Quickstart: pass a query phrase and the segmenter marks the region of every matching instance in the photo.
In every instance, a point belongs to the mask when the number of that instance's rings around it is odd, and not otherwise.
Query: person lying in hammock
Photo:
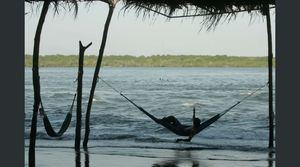
[[[190,142],[194,135],[195,135],[199,132],[200,124],[201,126],[201,121],[200,119],[195,117],[195,106],[193,109],[193,123],[190,127],[189,125],[184,125],[179,122],[178,119],[173,116],[163,117],[165,118],[160,119],[160,124],[164,126],[171,131],[178,135],[183,136],[188,136],[188,138],[186,139],[177,139],[176,142],[182,141],[186,141]]]

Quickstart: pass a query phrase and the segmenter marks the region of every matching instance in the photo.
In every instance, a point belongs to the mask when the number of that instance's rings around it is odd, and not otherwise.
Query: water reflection
[[[88,148],[84,148],[85,162],[85,167],[89,167],[89,153]]]
[[[159,161],[153,164],[152,167],[206,167],[210,166],[210,165],[203,162],[198,160],[200,159],[195,156],[193,156],[193,152],[189,151],[180,151],[176,150],[174,153],[174,157],[161,161]],[[265,160],[260,161],[263,163],[264,163],[263,161],[267,162],[269,164],[265,166],[271,167],[275,167],[275,153],[271,151],[272,152],[268,152],[268,158]],[[239,161],[237,160],[228,160],[231,161]],[[251,163],[251,160],[249,160],[249,163]],[[224,159],[223,159],[224,161],[226,160]]]
[[[75,154],[76,154],[75,159],[75,166],[77,167],[81,167],[81,153],[80,151],[76,151]],[[83,150],[85,160],[84,161],[84,167],[89,167],[89,152],[87,148],[84,148],[84,152]]]
[[[268,153],[268,167],[273,167],[274,161],[274,157],[275,153],[271,151]],[[274,166],[275,166],[275,165],[274,164]]]
[[[152,167],[184,167],[202,167],[206,166],[201,161],[201,165],[200,166],[200,161],[196,160],[196,158],[194,158],[191,152],[192,151],[180,151],[176,150],[174,153],[174,157],[166,160],[157,162],[152,165]]]
[[[152,167],[207,167],[212,166],[207,162],[203,162],[203,158],[201,162],[199,159],[199,155],[195,156],[198,154],[194,152],[189,150],[174,150],[174,154],[173,157],[158,161],[152,164]],[[83,151],[79,152],[75,152],[76,157],[75,158],[75,166],[78,167],[89,167],[90,164],[89,153],[88,149],[84,149]],[[260,160],[259,164],[263,165],[261,166],[275,167],[275,153],[271,151],[272,152],[268,152],[268,157],[269,158]],[[242,162],[245,160],[231,159],[220,159],[218,160],[224,161],[228,160],[229,161],[240,161],[243,163],[251,163],[250,160],[246,160],[249,162]],[[81,156],[84,155],[84,161],[81,162]],[[267,163],[267,164],[264,163],[268,162]]]
[[[75,157],[75,166],[77,167],[81,167],[81,155],[80,151],[75,151],[76,156]]]

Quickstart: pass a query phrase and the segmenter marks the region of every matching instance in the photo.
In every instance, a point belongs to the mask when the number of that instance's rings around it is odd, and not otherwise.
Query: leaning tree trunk
[[[273,57],[272,48],[272,42],[271,27],[270,14],[269,7],[266,8],[266,14],[267,26],[268,44],[268,74],[269,92],[269,146],[267,147],[272,148],[274,147],[274,126],[273,121],[274,123],[273,103],[273,84],[272,69],[273,65],[272,64]]]
[[[75,146],[74,146],[76,151],[79,151],[80,149],[81,131],[81,126],[82,110],[81,106],[82,100],[82,84],[83,70],[84,54],[85,50],[93,43],[88,44],[85,48],[82,44],[80,40],[79,42],[79,63],[78,68],[77,89],[77,106],[76,121],[75,138]],[[80,152],[79,155],[80,157]]]
[[[95,90],[98,79],[98,75],[100,70],[102,60],[106,42],[109,27],[110,23],[113,13],[115,5],[109,4],[109,10],[107,18],[105,23],[102,40],[101,44],[97,61],[93,78],[91,90],[90,89],[90,94],[87,108],[85,124],[85,135],[84,139],[83,144],[84,147],[88,147],[87,146],[90,130],[90,114]]]
[[[42,30],[42,29],[45,19],[50,3],[50,1],[44,1],[43,7],[41,13],[38,23],[35,35],[34,42],[33,59],[32,76],[33,80],[34,98],[33,112],[31,126],[30,136],[29,157],[29,165],[30,167],[34,167],[35,165],[35,150],[37,122],[37,118],[40,102],[41,101],[40,94],[39,72],[39,54],[40,38]]]

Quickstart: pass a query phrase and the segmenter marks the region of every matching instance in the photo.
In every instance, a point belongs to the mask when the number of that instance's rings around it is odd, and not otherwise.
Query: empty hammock
[[[43,121],[45,129],[47,133],[50,137],[59,137],[63,135],[65,133],[69,126],[71,121],[73,108],[75,100],[76,94],[75,92],[71,107],[64,120],[61,127],[58,132],[55,132],[55,131],[52,126],[45,111],[41,100],[41,110],[43,117]]]
[[[182,127],[174,126],[173,126],[168,123],[167,123],[161,119],[157,118],[135,103],[113,87],[101,78],[100,78],[103,82],[111,88],[118,93],[128,101],[136,107],[146,115],[154,121],[159,124],[163,126],[169,130],[177,135],[182,136],[189,136],[190,134],[183,130],[182,129],[183,127],[187,127],[186,125],[182,125]],[[200,126],[195,133],[196,134],[207,128],[209,126],[215,122],[221,117],[229,111],[248,98],[261,89],[265,87],[268,83],[260,87],[239,101],[238,101],[234,104],[225,110],[205,121],[200,124]]]

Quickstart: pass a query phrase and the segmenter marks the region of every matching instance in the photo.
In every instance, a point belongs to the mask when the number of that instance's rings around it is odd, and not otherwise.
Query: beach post
[[[76,120],[75,137],[75,145],[74,147],[76,151],[79,151],[80,149],[81,131],[81,126],[82,110],[81,106],[82,102],[82,83],[83,71],[84,53],[86,49],[90,46],[91,46],[92,42],[87,45],[88,46],[83,46],[81,41],[79,41],[79,54],[78,69],[77,86],[77,105]]]
[[[39,70],[39,55],[40,39],[43,26],[48,10],[50,3],[50,1],[44,1],[40,17],[38,23],[37,28],[35,33],[34,42],[33,56],[32,75],[33,80],[34,98],[33,113],[31,123],[30,137],[29,154],[28,156],[29,160],[29,167],[34,167],[35,165],[35,149],[36,137],[37,121],[37,117],[40,104],[41,100],[40,93]]]
[[[119,0],[108,0],[107,2],[105,1],[109,6],[109,10],[106,21],[104,26],[103,35],[101,43],[97,61],[94,73],[91,90],[90,89],[90,94],[87,107],[85,123],[85,134],[83,143],[83,147],[87,147],[90,130],[90,114],[93,100],[95,88],[98,81],[98,77],[102,61],[104,51],[106,43],[107,36],[110,23],[113,13],[115,6]]]
[[[265,14],[267,27],[268,45],[268,71],[269,97],[269,146],[267,147],[272,148],[274,148],[274,121],[273,104],[273,82],[272,71],[273,65],[272,60],[273,62],[272,44],[272,40],[270,14],[269,5],[265,5]]]

